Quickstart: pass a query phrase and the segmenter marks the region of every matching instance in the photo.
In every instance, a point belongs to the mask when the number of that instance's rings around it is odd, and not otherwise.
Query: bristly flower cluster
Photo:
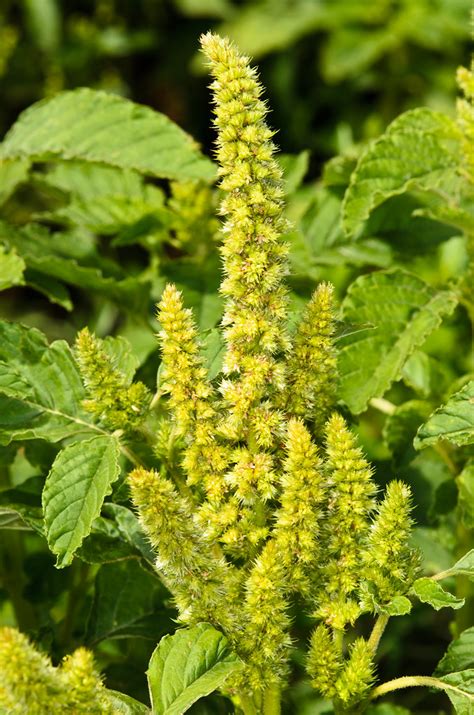
[[[113,430],[119,429],[125,432],[135,429],[139,426],[150,403],[151,396],[145,385],[140,382],[131,383],[131,379],[115,366],[113,357],[106,351],[105,343],[90,333],[88,329],[84,328],[77,335],[75,346],[76,357],[79,368],[88,396],[84,403],[85,409],[91,413],[105,426]]]
[[[65,658],[59,666],[55,668],[48,657],[37,650],[23,634],[12,628],[2,628],[0,632],[0,708],[13,715],[42,715],[52,710],[87,715],[113,715],[114,709],[107,697],[107,692],[95,667],[91,652],[81,647]]]
[[[162,384],[174,422],[165,439],[177,434],[183,445],[181,465],[160,473],[137,469],[130,477],[132,496],[157,555],[157,567],[173,595],[183,623],[208,620],[226,633],[247,667],[225,685],[236,698],[251,699],[258,713],[267,690],[284,686],[291,643],[289,606],[297,593],[319,622],[311,640],[307,667],[314,686],[346,708],[365,699],[374,677],[373,652],[363,637],[353,641],[347,652],[343,645],[345,631],[363,611],[382,612],[393,598],[409,591],[417,563],[407,544],[410,528],[410,490],[398,482],[389,486],[385,500],[377,506],[371,469],[343,418],[334,411],[337,369],[333,337],[335,324],[332,286],[322,283],[316,290],[293,334],[288,328],[287,293],[283,280],[288,270],[281,171],[274,156],[273,133],[265,123],[266,110],[256,73],[228,40],[209,33],[201,39],[213,78],[220,186],[224,194],[220,212],[224,216],[222,253],[224,276],[221,288],[225,301],[222,329],[225,351],[220,384],[209,381],[193,317],[175,286],[166,286],[158,310],[163,367]],[[390,557],[383,556],[388,539],[391,545]],[[371,568],[369,554],[375,554],[377,565]]]

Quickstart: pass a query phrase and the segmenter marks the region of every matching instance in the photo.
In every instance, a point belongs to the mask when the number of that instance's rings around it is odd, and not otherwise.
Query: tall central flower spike
[[[215,122],[218,132],[216,156],[219,164],[220,186],[226,195],[219,210],[226,219],[223,229],[224,241],[221,249],[225,278],[220,289],[226,300],[223,322],[226,345],[223,372],[227,377],[221,388],[228,410],[222,427],[225,434],[232,439],[246,438],[249,443],[266,448],[273,446],[280,427],[281,418],[274,410],[275,396],[284,390],[284,363],[279,359],[289,346],[286,328],[287,293],[283,281],[286,272],[288,247],[281,237],[288,226],[283,216],[282,173],[273,155],[276,148],[271,139],[274,133],[265,123],[267,107],[260,97],[262,90],[255,70],[249,66],[249,59],[240,55],[229,40],[209,33],[201,38],[202,48],[208,59],[214,81],[211,85],[215,107]]]

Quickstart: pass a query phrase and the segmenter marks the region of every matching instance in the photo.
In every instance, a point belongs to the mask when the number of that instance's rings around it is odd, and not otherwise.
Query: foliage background
[[[236,2],[213,0],[61,2],[53,0],[2,1],[0,5],[0,130],[3,135],[27,106],[61,90],[84,86],[120,94],[164,112],[200,142],[205,153],[212,153],[208,80],[197,51],[199,33],[211,28],[232,37],[259,65],[287,175],[288,214],[295,228],[292,234],[292,300],[296,311],[320,279],[333,281],[341,301],[353,279],[381,268],[406,267],[437,288],[458,277],[466,261],[466,248],[457,231],[444,225],[389,225],[384,233],[384,215],[376,219],[357,245],[345,238],[339,225],[341,200],[350,171],[362,147],[404,110],[423,105],[455,115],[455,68],[470,61],[470,0],[282,0]],[[167,279],[176,281],[197,313],[200,328],[209,331],[218,323],[221,306],[217,290],[219,276],[214,223],[204,210],[190,238],[177,223],[187,197],[178,196],[174,207],[168,203],[169,187],[162,181],[148,182],[157,192],[154,199],[166,202],[167,212],[153,213],[147,204],[131,216],[129,203],[92,219],[84,208],[91,197],[84,187],[65,198],[65,179],[46,180],[41,165],[29,183],[19,187],[3,208],[1,219],[21,227],[34,220],[58,239],[47,248],[51,255],[101,272],[101,282],[85,285],[80,270],[76,278],[59,280],[53,293],[29,281],[0,293],[0,317],[41,328],[50,339],[63,338],[72,343],[76,332],[86,324],[99,335],[123,335],[131,341],[140,364],[138,375],[154,391],[159,358],[155,347],[153,307]],[[57,659],[81,642],[93,647],[110,686],[146,701],[144,669],[158,637],[176,627],[164,590],[136,559],[100,564],[77,560],[65,571],[57,571],[44,540],[35,531],[16,527],[2,530],[1,557],[0,621],[32,633]],[[369,407],[355,424],[381,485],[398,475],[414,487],[419,544],[424,544],[426,559],[440,568],[449,564],[456,548],[457,492],[447,459],[432,449],[417,455],[409,444],[417,425],[399,436],[381,411]],[[386,397],[396,404],[417,400],[438,406],[459,377],[472,372],[471,327],[466,309],[459,308],[430,337]],[[382,650],[381,675],[386,678],[403,673],[431,673],[450,639],[450,630],[474,625],[472,595],[453,627],[451,613],[418,607],[414,618],[391,621]],[[31,506],[36,509],[34,479],[43,480],[58,448],[38,439],[19,447],[0,448],[0,471],[4,489],[19,488],[28,481],[32,489]],[[287,712],[316,713],[325,709],[304,684],[297,681]],[[444,712],[444,698],[413,691],[401,697],[414,713]],[[392,216],[417,207],[416,198],[407,196],[392,200]],[[81,235],[83,255],[72,255],[60,238]],[[217,697],[195,712],[225,712],[225,702]],[[123,291],[111,290],[107,277],[132,286]],[[297,630],[303,639],[308,625],[295,613]],[[463,527],[464,552],[472,541],[472,532]],[[151,214],[155,222],[141,230],[139,221]],[[345,156],[340,164],[323,165],[335,154]],[[135,243],[124,231],[139,231]]]

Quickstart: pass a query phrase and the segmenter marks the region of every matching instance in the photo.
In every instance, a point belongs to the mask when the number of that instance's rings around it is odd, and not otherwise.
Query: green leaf
[[[119,444],[117,438],[103,435],[69,445],[58,454],[47,477],[43,493],[43,506],[47,538],[51,551],[57,555],[57,568],[63,568],[71,563],[75,552],[86,536],[90,533],[93,521],[100,513],[104,498],[111,490],[111,485],[119,476]]]
[[[474,549],[472,549],[457,561],[454,565],[444,572],[444,577],[451,576],[457,576],[459,575],[466,576],[471,579],[474,579]]]
[[[427,108],[409,110],[396,119],[388,128],[386,132],[363,153],[352,176],[351,181],[343,202],[343,225],[347,234],[357,233],[374,208],[390,197],[415,188],[432,189],[453,178],[461,164],[462,158],[459,129],[453,120],[441,113]]]
[[[24,280],[23,275],[26,267],[22,258],[13,250],[7,251],[5,247],[0,244],[0,291],[1,291],[16,285],[20,285],[24,284]]]
[[[85,395],[79,372],[70,348],[65,341],[57,341],[48,346],[45,336],[40,331],[20,325],[0,321],[0,443],[8,444],[12,439],[25,439],[44,438],[53,442],[80,432],[99,431],[90,421],[80,405]]]
[[[107,689],[107,698],[113,707],[113,711],[115,715],[151,715],[151,711],[147,706],[128,695],[112,690]]]
[[[462,607],[465,603],[465,599],[459,599],[450,593],[444,590],[440,584],[432,579],[425,577],[415,580],[411,590],[418,598],[421,602],[430,604],[436,611],[447,606],[456,610]]]
[[[445,675],[452,672],[461,671],[474,668],[474,626],[462,632],[460,636],[450,643],[446,652],[438,664],[434,674],[437,677]]]
[[[457,478],[456,480],[459,492],[458,506],[462,522],[466,528],[470,529],[474,528],[474,461],[470,461],[464,468]]]
[[[152,655],[147,673],[154,715],[180,715],[188,710],[198,699],[211,693],[220,687],[229,676],[241,667],[241,661],[232,652],[224,635],[208,624],[201,623],[191,628],[179,630],[172,636],[168,635],[162,639]]]
[[[448,674],[439,678],[439,680],[448,686],[445,691],[449,697],[455,709],[457,715],[471,715],[474,711],[474,668],[462,671]]]
[[[412,606],[411,601],[407,597],[403,596],[396,596],[391,602],[384,607],[383,612],[391,616],[402,616],[407,614],[411,612]]]
[[[56,162],[50,166],[47,174],[41,174],[41,178],[50,185],[77,198],[85,200],[107,195],[120,195],[130,197],[143,195],[144,188],[143,177],[135,171],[129,170],[123,170],[90,162],[69,160]]]
[[[466,445],[474,443],[474,381],[473,379],[460,390],[451,396],[447,403],[436,410],[420,428],[414,442],[416,448],[420,449],[436,443],[440,439],[446,439],[457,445]]]
[[[86,88],[59,93],[51,99],[42,100],[23,112],[6,136],[0,148],[0,157],[4,159],[28,159],[40,161],[56,158],[98,162],[124,169],[130,169],[156,177],[182,180],[199,178],[209,180],[214,179],[215,171],[213,164],[201,154],[195,142],[171,120],[148,107],[136,104],[119,96]]]
[[[126,306],[131,310],[144,310],[149,293],[149,285],[138,281],[136,277],[125,277],[121,269],[117,270],[118,275],[107,275],[100,259],[93,255],[77,257],[73,254],[75,244],[80,242],[81,236],[74,233],[58,233],[52,234],[39,224],[31,224],[19,229],[0,221],[0,239],[4,240],[20,254],[29,270],[35,271],[35,276],[51,277],[57,280],[105,295]]]
[[[95,582],[95,592],[87,632],[87,641],[92,644],[108,638],[140,637],[150,639],[156,643],[159,638],[171,628],[171,621],[161,605],[163,598],[163,588],[157,576],[143,569],[136,559],[121,562],[106,564],[99,569]]]
[[[383,396],[393,382],[401,377],[403,366],[415,349],[421,346],[430,333],[439,326],[444,316],[450,314],[456,306],[457,299],[453,292],[435,290],[413,275],[397,269],[390,271],[381,271],[360,277],[350,286],[342,305],[343,320],[351,324],[367,324],[371,327],[341,338],[339,344],[340,394],[353,413],[362,413],[371,398]]]

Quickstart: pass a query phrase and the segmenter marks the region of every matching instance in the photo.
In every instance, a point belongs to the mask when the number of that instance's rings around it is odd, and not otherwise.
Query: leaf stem
[[[374,625],[368,641],[369,648],[372,650],[373,654],[375,654],[378,648],[380,641],[385,629],[389,619],[389,615],[382,614],[378,616],[378,617]]]
[[[450,691],[454,691],[461,695],[471,697],[474,701],[474,697],[457,687],[444,682],[436,678],[425,676],[403,676],[382,684],[372,690],[370,697],[371,700],[375,699],[388,693],[400,689],[411,687],[432,687],[442,690],[446,692]]]
[[[389,415],[393,415],[395,411],[397,406],[395,404],[384,398],[372,398],[369,402],[370,406],[376,409],[385,414]]]

